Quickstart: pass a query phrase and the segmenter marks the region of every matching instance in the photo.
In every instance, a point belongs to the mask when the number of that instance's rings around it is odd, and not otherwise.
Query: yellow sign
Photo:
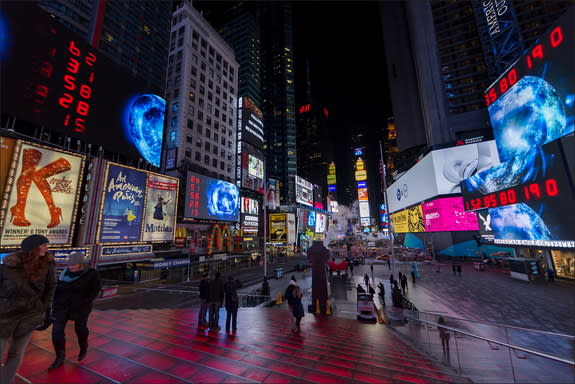
[[[362,159],[360,157],[356,162],[356,170],[359,171],[364,170],[364,163]]]
[[[279,214],[269,214],[269,242],[287,242],[287,213],[281,213]]]
[[[335,163],[333,162],[331,162],[328,167],[328,174],[331,175],[335,175],[336,171],[335,167]]]
[[[360,188],[356,191],[358,191],[358,200],[368,201],[368,189],[366,188]]]
[[[355,180],[358,181],[362,181],[367,179],[367,174],[365,170],[360,170],[355,172]]]
[[[394,232],[397,233],[408,233],[425,232],[425,228],[421,205],[395,213],[391,215],[391,219],[393,224]]]
[[[404,210],[393,214],[391,214],[391,220],[393,224],[393,228],[395,233],[407,233],[408,231],[408,227],[407,223],[408,221],[407,212],[408,211]]]
[[[327,175],[327,181],[328,185],[332,185],[336,184],[336,175]]]

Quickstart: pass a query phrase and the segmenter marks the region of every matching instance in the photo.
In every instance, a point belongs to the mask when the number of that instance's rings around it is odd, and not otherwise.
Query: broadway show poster
[[[143,220],[145,192],[147,175],[145,172],[109,163],[105,187],[103,194],[103,202],[101,214],[100,227],[98,239],[100,243],[120,243],[137,242],[141,241],[141,231]]]
[[[19,246],[22,240],[31,234],[39,234],[48,237],[50,244],[67,245],[71,243],[80,183],[81,179],[84,157],[73,153],[58,151],[45,147],[21,142],[16,148],[14,157],[6,185],[7,204],[3,219],[0,242],[3,247],[12,246]]]
[[[147,191],[145,207],[145,212],[142,241],[173,241],[175,233],[175,226],[178,189],[178,179],[165,177],[157,174],[149,173],[147,183]]]
[[[16,140],[9,138],[0,136],[0,204],[4,196],[4,190],[6,182],[12,161],[12,157],[16,143]]]

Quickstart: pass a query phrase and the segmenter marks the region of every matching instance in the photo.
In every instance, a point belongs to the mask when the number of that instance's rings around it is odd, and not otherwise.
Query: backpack
[[[294,298],[293,294],[294,290],[294,286],[290,284],[286,289],[285,293],[284,294],[285,299],[289,301],[289,300],[293,300]]]

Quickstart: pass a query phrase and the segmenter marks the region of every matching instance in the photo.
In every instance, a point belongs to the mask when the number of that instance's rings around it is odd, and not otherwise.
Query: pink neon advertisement
[[[437,199],[427,203],[423,203],[422,206],[426,232],[459,231],[478,230],[479,228],[475,212],[467,212],[464,210],[462,197],[450,197]]]

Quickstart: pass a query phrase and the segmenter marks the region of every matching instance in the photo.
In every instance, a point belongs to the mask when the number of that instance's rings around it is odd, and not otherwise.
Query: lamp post
[[[395,268],[394,245],[394,238],[393,231],[389,209],[387,190],[386,173],[386,167],[383,156],[382,143],[380,139],[379,143],[380,155],[380,159],[382,166],[382,174],[384,191],[383,196],[384,194],[384,203],[386,207],[387,217],[388,215],[388,228],[390,237],[391,245],[391,255],[390,255],[392,267],[392,274],[396,275],[395,274]]]
[[[263,204],[264,202],[263,211],[263,253],[264,273],[264,277],[267,277],[267,203],[266,199],[265,190],[264,189],[264,193]]]

